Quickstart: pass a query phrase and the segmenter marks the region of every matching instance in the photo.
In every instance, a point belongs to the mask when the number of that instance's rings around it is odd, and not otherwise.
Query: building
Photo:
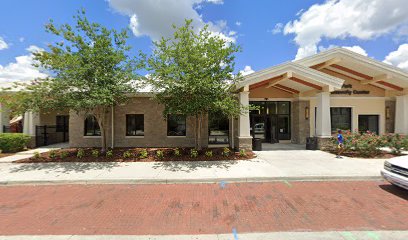
[[[353,131],[371,131],[379,134],[392,133],[408,134],[408,73],[400,69],[342,48],[335,48],[303,59],[275,66],[247,75],[243,81],[238,84],[237,94],[242,105],[251,104],[260,107],[233,119],[219,119],[210,115],[202,126],[202,146],[230,146],[236,148],[250,148],[253,136],[270,143],[279,142],[305,143],[307,137],[314,136],[318,137],[320,145],[338,129],[349,129]],[[119,147],[194,147],[194,128],[192,119],[175,116],[170,116],[167,121],[162,118],[162,107],[153,100],[151,93],[142,93],[131,97],[129,103],[111,108],[107,134],[108,146]],[[62,111],[58,112],[34,114],[26,113],[24,117],[24,132],[36,138],[37,145],[46,144],[58,141],[69,140],[70,147],[100,147],[100,131],[94,117]],[[46,129],[45,125],[51,126],[52,130]]]

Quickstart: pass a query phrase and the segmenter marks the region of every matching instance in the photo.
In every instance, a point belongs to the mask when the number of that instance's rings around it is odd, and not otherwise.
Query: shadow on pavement
[[[383,185],[379,185],[380,188],[388,192],[405,200],[408,200],[408,190],[406,190],[402,188],[395,186],[391,184],[385,184]]]
[[[36,171],[41,170],[46,172],[46,173],[50,172],[55,173],[84,173],[90,170],[106,170],[108,171],[113,168],[118,166],[120,164],[117,162],[93,162],[89,163],[17,163],[12,165],[15,166],[11,168],[9,172],[12,173],[31,171]]]
[[[205,168],[209,169],[212,168],[227,169],[236,164],[240,161],[247,161],[245,160],[232,160],[228,161],[183,161],[161,162],[156,162],[153,166],[154,169],[162,168],[165,170],[175,172],[180,172],[178,171],[190,173],[191,172],[201,169]]]

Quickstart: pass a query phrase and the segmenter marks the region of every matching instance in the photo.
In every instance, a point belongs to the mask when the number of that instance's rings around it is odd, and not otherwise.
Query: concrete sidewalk
[[[356,159],[348,158],[338,159],[332,154],[320,151],[294,150],[287,150],[283,151],[273,151],[255,152],[259,156],[255,159],[236,161],[207,161],[185,162],[133,162],[123,163],[111,162],[89,163],[0,163],[0,184],[30,184],[97,183],[154,183],[219,182],[223,181],[232,182],[276,181],[329,180],[368,180],[381,179],[380,171],[383,167],[384,159]]]
[[[248,240],[283,240],[350,240],[354,239],[363,240],[385,240],[389,239],[398,240],[404,240],[408,239],[408,231],[348,231],[340,232],[332,231],[330,232],[282,232],[260,233],[245,233],[241,234],[236,232],[229,234],[218,234],[196,235],[118,235],[97,235],[93,236],[87,235],[56,235],[34,236],[23,235],[15,236],[0,236],[0,240],[17,240],[21,239],[34,240],[95,240],[106,240],[110,239],[123,240],[229,240],[233,239]]]
[[[33,156],[35,152],[43,153],[46,152],[53,150],[57,150],[62,148],[66,148],[68,147],[68,143],[57,143],[59,144],[54,144],[37,148],[36,149],[32,149],[25,151],[19,152],[12,155],[6,157],[0,158],[0,163],[11,163],[14,161],[15,161],[31,157]]]

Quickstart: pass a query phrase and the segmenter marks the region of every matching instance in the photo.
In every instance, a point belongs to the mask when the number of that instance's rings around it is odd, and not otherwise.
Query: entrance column
[[[39,125],[39,115],[36,113],[30,112],[26,112],[24,113],[23,122],[23,133],[29,135],[31,138],[30,147],[35,147],[36,126]]]
[[[249,110],[244,111],[239,117],[238,126],[238,145],[237,145],[239,149],[243,149],[252,150],[252,138],[250,134],[250,127]],[[241,91],[243,92],[239,92],[239,102],[242,106],[247,107],[249,106],[249,92],[247,91]]]
[[[330,106],[330,92],[326,91],[317,94],[317,102],[316,123],[316,131],[317,137],[322,138],[330,138],[331,136],[331,127]]]
[[[0,133],[3,133],[4,131],[4,127],[9,127],[10,125],[9,111],[4,105],[0,103]]]
[[[395,133],[397,133],[407,135],[408,133],[408,95],[404,95],[402,96],[398,96],[396,97],[395,122]]]

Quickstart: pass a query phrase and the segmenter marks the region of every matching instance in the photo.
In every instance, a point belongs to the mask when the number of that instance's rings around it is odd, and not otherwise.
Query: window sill
[[[186,136],[167,136],[167,138],[186,138]]]
[[[132,139],[133,138],[138,139],[142,139],[145,137],[143,136],[125,136],[125,138],[127,138]]]
[[[83,136],[83,138],[101,138],[101,136]]]

